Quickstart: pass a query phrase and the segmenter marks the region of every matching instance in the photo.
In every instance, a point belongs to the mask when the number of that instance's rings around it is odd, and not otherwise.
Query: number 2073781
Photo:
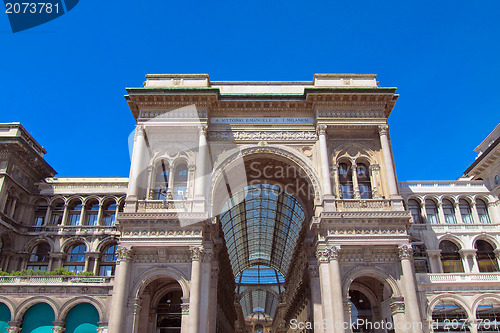
[[[59,7],[59,3],[43,2],[36,2],[11,3],[7,2],[5,5],[7,14],[46,14],[59,13],[60,8]]]

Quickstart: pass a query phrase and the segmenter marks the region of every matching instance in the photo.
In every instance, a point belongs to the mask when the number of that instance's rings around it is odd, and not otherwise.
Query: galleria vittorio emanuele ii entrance
[[[397,182],[387,121],[398,98],[395,88],[380,88],[374,74],[315,74],[313,81],[253,82],[212,81],[204,74],[155,74],[147,76],[143,87],[127,89],[126,101],[137,123],[129,138],[131,165],[129,177],[54,177],[55,172],[43,159],[44,151],[20,124],[0,124],[0,144],[13,158],[1,165],[8,174],[0,194],[0,241],[1,261],[0,328],[9,326],[9,332],[130,333],[325,333],[372,332],[377,333],[492,332],[500,321],[498,281],[500,239],[494,224],[499,222],[498,200],[481,180],[469,178],[443,182]],[[481,146],[485,152],[469,170],[484,171],[481,161],[494,149]],[[32,195],[23,188],[34,178]]]

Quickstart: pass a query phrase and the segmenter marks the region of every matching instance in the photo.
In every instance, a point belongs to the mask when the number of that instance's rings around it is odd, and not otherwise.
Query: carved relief
[[[255,132],[237,131],[233,132],[227,131],[211,131],[208,136],[210,140],[217,141],[224,141],[228,140],[241,141],[260,141],[264,140],[269,141],[294,141],[313,140],[317,140],[317,134],[313,131],[299,131],[295,132],[287,131],[259,131]]]

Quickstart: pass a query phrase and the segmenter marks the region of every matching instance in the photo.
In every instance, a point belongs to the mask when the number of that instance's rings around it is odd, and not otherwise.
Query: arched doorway
[[[220,177],[214,172],[215,177],[212,200],[213,210],[218,216],[220,234],[223,242],[222,254],[219,260],[219,282],[233,280],[232,285],[218,283],[218,299],[232,299],[231,294],[236,294],[237,301],[233,309],[228,309],[219,302],[217,320],[217,332],[231,332],[234,328],[229,324],[236,320],[236,330],[253,331],[261,325],[264,331],[278,331],[286,328],[292,318],[313,322],[308,265],[308,253],[304,242],[307,232],[306,223],[314,214],[313,210],[316,191],[306,165],[282,152],[275,154],[266,152],[280,149],[266,146],[242,151],[243,156],[235,169],[230,162]]]
[[[65,333],[93,333],[97,332],[98,326],[98,322],[100,321],[99,314],[97,310],[92,304],[88,303],[80,303],[72,308],[68,313],[65,324]]]
[[[159,333],[180,333],[182,324],[182,290],[173,290],[168,292],[161,298],[156,307],[156,331]]]
[[[54,311],[51,306],[46,303],[37,303],[29,308],[24,315],[22,323],[22,328],[21,333],[52,333],[53,323],[55,319],[55,315]]]
[[[0,333],[6,333],[8,332],[7,327],[11,326],[7,323],[11,320],[11,313],[9,307],[3,303],[0,303]]]

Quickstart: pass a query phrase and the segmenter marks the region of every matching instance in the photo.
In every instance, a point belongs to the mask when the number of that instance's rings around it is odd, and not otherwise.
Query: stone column
[[[62,321],[57,321],[53,322],[53,326],[54,325],[51,329],[53,333],[63,333],[65,331],[64,322]]]
[[[358,199],[360,198],[360,194],[358,181],[357,176],[357,165],[354,163],[352,163],[352,172],[351,172],[353,188],[353,197],[354,199]]]
[[[464,223],[460,212],[460,209],[458,201],[454,202],[453,201],[455,216],[455,218],[458,224],[460,224]]]
[[[326,131],[327,125],[318,125],[319,144],[320,152],[321,165],[323,184],[324,192],[324,196],[330,196],[332,195],[330,175],[329,172],[330,171],[327,145],[326,136]]]
[[[441,254],[441,250],[439,249],[437,250],[428,250],[426,251],[428,255],[430,266],[431,273],[443,273],[440,255]]]
[[[135,133],[135,142],[132,155],[132,162],[131,171],[129,179],[128,198],[132,200],[136,200],[139,192],[139,185],[138,183],[141,170],[143,163],[144,154],[146,149],[145,136],[144,129],[142,125],[137,125]]]
[[[403,297],[392,297],[390,300],[390,305],[393,322],[395,331],[395,333],[411,332],[411,330],[407,331],[405,327],[406,320],[405,315],[405,303]]]
[[[67,221],[69,213],[69,208],[67,204],[67,203],[64,204],[64,208],[63,215],[61,221],[61,225],[67,225]]]
[[[109,333],[122,333],[126,318],[125,314],[126,312],[128,293],[128,287],[130,275],[130,264],[132,260],[133,249],[128,247],[120,247],[117,251],[117,264],[114,283],[113,294],[111,302],[111,311],[109,321]]]
[[[344,332],[344,324],[345,320],[344,315],[344,307],[342,291],[342,279],[340,269],[339,259],[340,253],[340,246],[334,246],[328,249],[330,250],[329,257],[330,260],[329,265],[331,281],[331,289],[333,313],[334,328],[334,332]]]
[[[499,213],[500,206],[495,202],[488,202],[487,204],[486,202],[488,212],[490,217],[490,223],[500,223],[500,211]]]
[[[322,315],[323,319],[327,321],[328,325],[332,324],[333,318],[333,308],[331,296],[331,282],[329,266],[330,256],[330,249],[318,249],[316,252],[316,257],[318,262],[319,268],[319,277],[321,288],[321,296],[322,308],[323,312]]]
[[[477,224],[481,223],[480,220],[477,210],[476,204],[475,201],[473,202],[471,202],[470,206],[471,208],[473,220],[473,223]]]
[[[102,220],[103,210],[103,204],[101,203],[99,203],[99,208],[97,216],[97,220],[96,225],[98,226],[102,225],[102,221],[100,220]]]
[[[100,254],[99,252],[86,252],[86,258],[85,267],[85,271],[89,271],[93,272],[97,277],[96,268],[98,269],[98,258]]]
[[[407,321],[412,322],[412,332],[419,333],[423,333],[422,324],[417,296],[417,292],[413,267],[411,260],[412,256],[412,248],[410,244],[405,244],[398,247],[398,252],[401,263],[402,271],[402,278],[404,286],[405,304],[405,308],[410,310],[406,312]]]
[[[17,321],[10,321],[8,322],[9,326],[7,329],[8,333],[20,333],[21,331],[21,322]]]
[[[139,325],[139,319],[142,306],[142,301],[140,298],[136,298],[134,299],[133,310],[133,320],[132,333],[138,333]]]
[[[494,253],[496,258],[497,263],[497,267],[499,267],[500,269],[500,249],[496,249],[495,251],[494,249]]]
[[[464,268],[464,272],[467,273],[477,273],[479,272],[477,263],[476,254],[477,250],[475,249],[460,249],[459,253],[462,259],[462,263]]]
[[[339,177],[338,173],[338,169],[337,165],[332,165],[331,168],[331,170],[334,182],[334,186],[333,188],[335,193],[332,194],[336,196],[336,198],[340,198],[340,192],[341,194],[340,188]]]
[[[379,198],[378,191],[378,182],[380,166],[377,164],[373,164],[369,166],[370,177],[372,192],[372,198],[376,199]]]
[[[383,156],[385,168],[386,172],[389,191],[390,196],[397,196],[398,192],[395,173],[395,168],[393,163],[391,150],[389,141],[388,136],[388,125],[382,125],[378,127],[378,128]]]
[[[189,302],[190,302],[189,298],[181,298],[182,302],[181,307],[181,313],[182,311],[181,318],[181,333],[188,333],[189,331],[189,306],[190,306]]]
[[[438,212],[438,220],[439,224],[445,224],[446,222],[445,216],[444,213],[442,206],[442,202],[440,200],[436,205]]]
[[[189,329],[189,333],[199,333],[198,329],[199,325],[200,317],[200,302],[201,296],[200,292],[201,278],[201,259],[204,254],[202,246],[190,246],[191,255],[192,261],[191,273],[190,290],[190,300]]]
[[[199,140],[198,153],[196,163],[195,193],[195,199],[203,199],[205,194],[205,187],[206,171],[208,152],[207,137],[206,139],[207,131],[207,126],[201,126],[199,133]]]
[[[428,224],[430,223],[428,219],[426,211],[426,207],[425,200],[422,200],[422,202],[420,202],[420,210],[421,216],[423,220],[422,222],[426,224]]]
[[[321,285],[319,275],[318,266],[314,263],[309,263],[308,270],[309,270],[309,274],[311,293],[311,299],[313,314],[313,321],[316,323],[323,323],[322,303],[321,290]],[[319,327],[316,327],[314,331],[316,333],[323,333],[323,325],[319,325]]]

